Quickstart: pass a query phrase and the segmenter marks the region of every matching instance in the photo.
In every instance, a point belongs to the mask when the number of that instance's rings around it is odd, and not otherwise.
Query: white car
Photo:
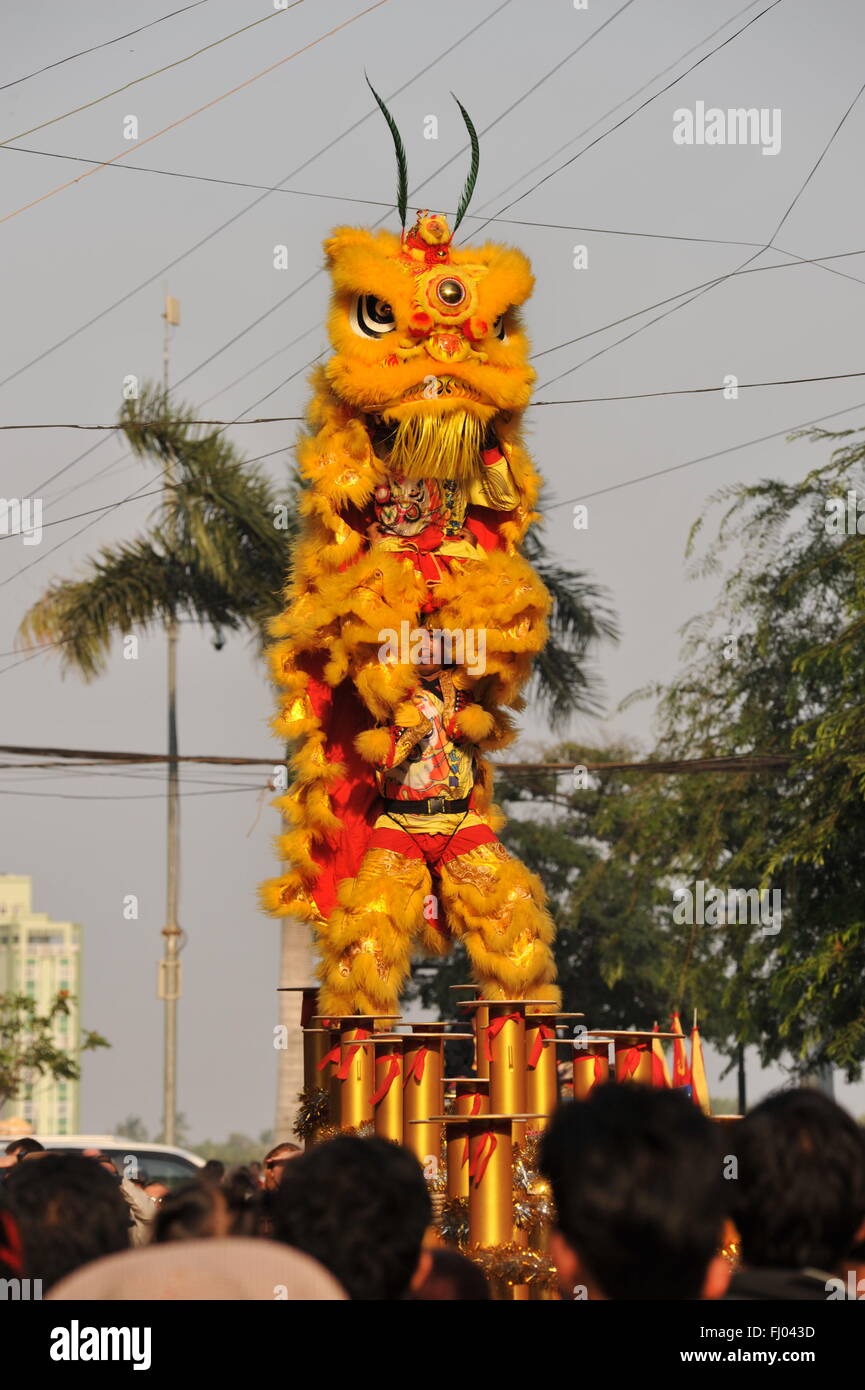
[[[170,1188],[195,1178],[205,1162],[200,1156],[178,1147],[129,1139],[122,1136],[100,1134],[70,1135],[36,1134],[17,1138],[29,1137],[36,1139],[48,1150],[81,1153],[85,1150],[96,1149],[112,1159],[121,1175],[140,1182],[161,1182]],[[16,1136],[4,1136],[3,1148],[13,1142]]]

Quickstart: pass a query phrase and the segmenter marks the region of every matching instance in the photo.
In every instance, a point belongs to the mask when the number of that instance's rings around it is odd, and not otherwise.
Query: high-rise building
[[[32,880],[27,876],[0,873],[0,994],[28,995],[36,1001],[38,1013],[48,1013],[59,991],[66,991],[72,998],[68,1015],[58,1015],[54,1028],[54,1042],[78,1062],[80,1040],[81,926],[68,922],[56,922],[32,910]],[[79,1131],[79,1082],[36,1075],[20,1095],[7,1101],[0,1111],[0,1121],[20,1116],[37,1134],[71,1134]]]

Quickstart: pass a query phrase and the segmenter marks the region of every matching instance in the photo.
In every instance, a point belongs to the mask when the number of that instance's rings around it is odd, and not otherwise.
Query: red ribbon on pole
[[[598,1084],[602,1079],[604,1075],[604,1068],[602,1058],[596,1054],[593,1059],[594,1063],[594,1084]]]
[[[423,1077],[425,1066],[426,1057],[431,1050],[423,1044],[417,1051],[407,1072],[404,1079],[404,1086],[414,1076],[419,1084]]]
[[[545,1041],[555,1037],[555,1029],[547,1025],[540,1024],[538,1028],[532,1050],[529,1058],[527,1064],[529,1068],[533,1069],[538,1065]]]
[[[351,1064],[360,1048],[361,1043],[354,1043],[348,1047],[347,1053],[340,1066],[335,1073],[336,1078],[341,1081],[346,1080],[350,1070]],[[365,1039],[371,1035],[365,1030],[359,1028],[355,1030],[355,1034],[358,1039]]]
[[[492,1043],[495,1038],[502,1030],[506,1023],[513,1021],[517,1023],[521,1022],[522,1014],[510,1014],[498,1017],[488,1024],[485,1030],[485,1052],[487,1061],[492,1061]]]
[[[321,1071],[328,1065],[338,1062],[341,1054],[341,1050],[338,1044],[322,1058],[317,1064],[317,1070]]]
[[[641,1055],[646,1053],[648,1048],[646,1043],[639,1043],[630,1047],[625,1055],[623,1081],[628,1081],[635,1074],[641,1059]]]
[[[381,1084],[374,1092],[369,1101],[373,1108],[387,1095],[393,1082],[400,1072],[400,1053],[395,1052],[388,1054],[381,1054],[379,1061],[388,1061],[390,1065],[387,1074]]]
[[[480,1113],[482,1099],[480,1094],[478,1092],[473,1096],[470,1114],[474,1116]],[[465,1139],[463,1158],[461,1166],[465,1166],[469,1159],[470,1153],[470,1141],[468,1133]]]
[[[469,1167],[469,1176],[476,1186],[480,1185],[490,1160],[494,1153],[498,1142],[494,1134],[487,1132],[480,1137]],[[487,1152],[483,1152],[489,1141],[489,1147]]]

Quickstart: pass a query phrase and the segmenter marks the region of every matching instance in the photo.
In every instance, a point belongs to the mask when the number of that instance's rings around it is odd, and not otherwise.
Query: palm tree
[[[121,631],[163,629],[183,619],[212,628],[216,647],[224,646],[225,634],[246,632],[260,653],[268,639],[268,621],[278,613],[291,549],[298,532],[299,481],[292,473],[280,489],[254,462],[246,462],[222,432],[202,434],[189,407],[173,404],[165,390],[147,385],[138,400],[125,403],[119,422],[136,455],[155,461],[163,472],[168,459],[172,465],[161,500],[147,531],[133,539],[102,548],[81,578],[55,580],[25,614],[19,633],[28,645],[50,644],[57,650],[63,671],[74,670],[87,682],[103,674],[114,635]],[[537,666],[533,692],[554,724],[573,713],[594,712],[598,700],[596,680],[586,664],[586,651],[599,640],[617,635],[604,593],[580,573],[551,562],[539,533],[532,532],[525,551],[554,598],[550,641]],[[280,1052],[275,1137],[289,1138],[302,1077],[297,994],[280,993],[280,1021],[287,1026],[291,1045]],[[313,979],[313,941],[308,926],[284,917],[281,927],[280,984],[305,985]]]

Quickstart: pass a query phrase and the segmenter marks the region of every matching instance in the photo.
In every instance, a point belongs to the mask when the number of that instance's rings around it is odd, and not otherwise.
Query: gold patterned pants
[[[373,845],[364,856],[357,877],[340,885],[338,905],[320,936],[321,953],[319,1006],[323,1015],[397,1014],[399,995],[409,971],[413,950],[428,955],[445,955],[454,941],[464,943],[481,996],[490,999],[529,998],[559,1002],[551,945],[554,932],[540,881],[494,837],[461,852],[459,840],[445,836],[413,836],[402,830],[406,840],[398,849]],[[449,845],[449,853],[434,853],[430,841]],[[388,843],[400,843],[395,833]]]

